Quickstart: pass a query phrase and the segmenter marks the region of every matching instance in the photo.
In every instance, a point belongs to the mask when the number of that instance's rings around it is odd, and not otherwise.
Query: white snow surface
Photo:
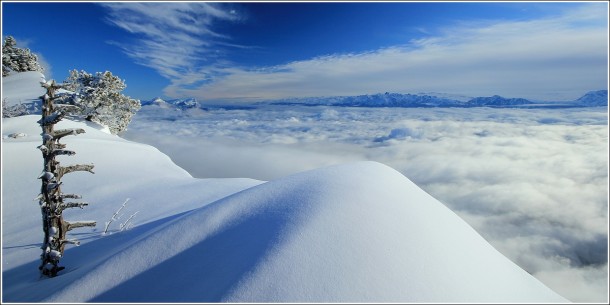
[[[2,302],[416,302],[567,302],[564,299],[501,254],[451,210],[392,168],[377,162],[355,162],[309,170],[265,182],[249,179],[195,179],[154,147],[129,141],[101,131],[99,126],[67,120],[62,121],[56,128],[84,128],[86,133],[61,140],[77,155],[59,157],[62,164],[93,163],[95,174],[73,173],[63,178],[63,192],[81,194],[91,205],[82,209],[69,210],[64,213],[67,220],[96,220],[98,227],[73,230],[69,236],[81,240],[81,247],[69,246],[61,262],[66,268],[55,279],[40,278],[38,268],[42,232],[38,203],[34,200],[40,187],[41,153],[36,148],[41,142],[38,116],[31,115],[2,120]],[[110,234],[102,235],[104,225],[127,198],[130,198],[118,223],[137,212],[131,230],[121,231],[112,223]],[[25,137],[15,138],[3,137],[13,133],[25,133]]]
[[[12,105],[31,102],[36,99],[45,94],[46,90],[39,84],[46,79],[42,73],[35,71],[29,71],[27,72],[15,73],[6,77],[2,77],[2,99],[6,101],[7,105]]]

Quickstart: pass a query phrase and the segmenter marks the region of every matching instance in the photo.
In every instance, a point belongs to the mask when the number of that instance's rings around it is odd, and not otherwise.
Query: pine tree
[[[89,204],[85,202],[66,202],[66,199],[81,199],[80,195],[61,193],[61,178],[66,174],[78,171],[87,171],[93,173],[93,165],[78,164],[64,167],[54,157],[61,155],[75,155],[74,151],[66,150],[66,145],[59,142],[64,136],[80,134],[86,132],[82,129],[65,129],[55,130],[54,125],[60,121],[66,115],[77,108],[71,105],[75,95],[56,95],[56,91],[63,87],[52,80],[41,84],[47,89],[47,93],[42,97],[42,117],[38,122],[42,128],[42,136],[43,144],[38,147],[41,151],[44,159],[42,173],[38,178],[42,180],[41,190],[39,200],[42,216],[44,237],[42,248],[40,271],[42,275],[53,277],[66,267],[59,266],[59,260],[63,257],[65,244],[80,244],[77,240],[67,238],[67,232],[78,227],[94,227],[97,223],[93,221],[84,221],[68,222],[63,219],[63,210],[70,208],[83,208]]]
[[[69,77],[64,81],[65,89],[75,92],[79,95],[79,100],[74,104],[80,108],[79,114],[84,116],[89,120],[107,126],[114,135],[125,130],[130,122],[133,116],[141,107],[140,101],[126,96],[121,93],[126,87],[125,82],[110,72],[97,72],[93,75],[84,71],[71,70]]]
[[[36,71],[43,72],[44,70],[38,62],[38,58],[36,55],[32,54],[30,50],[26,48],[24,49],[16,47],[16,40],[11,36],[7,36],[3,44],[2,51],[2,60],[3,64],[2,69],[2,77],[9,75],[12,72],[17,72]]]

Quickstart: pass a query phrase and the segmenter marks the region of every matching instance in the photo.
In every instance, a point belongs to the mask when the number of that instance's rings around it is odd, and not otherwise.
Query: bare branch
[[[119,209],[114,213],[109,221],[105,223],[105,227],[103,233],[104,234],[106,234],[111,223],[119,218],[117,218],[117,217],[122,209],[125,207],[130,198],[127,198]]]
[[[124,231],[122,230],[127,229],[128,224],[129,226],[129,221],[135,217],[135,215],[140,211],[137,211],[129,217],[124,223],[120,224],[120,231]]]
[[[61,111],[57,112],[56,112],[37,121],[37,123],[38,123],[42,126],[54,125],[55,124],[62,120],[62,119],[65,115],[65,113]]]
[[[69,129],[63,129],[57,130],[53,132],[52,136],[54,140],[57,140],[65,136],[70,135],[75,135],[83,133],[85,133],[85,130],[81,128],[73,128]]]
[[[96,222],[94,221],[78,221],[76,222],[64,222],[66,223],[66,227],[65,230],[68,231],[69,231],[76,228],[83,227],[94,227],[96,226]]]
[[[79,241],[75,239],[63,239],[59,241],[62,245],[65,244],[73,244],[77,246],[81,245],[80,244],[80,241]]]
[[[82,199],[82,196],[81,195],[73,194],[62,194],[61,197],[63,199]]]
[[[93,174],[94,174],[93,170],[94,166],[93,164],[87,165],[82,164],[78,164],[76,165],[71,165],[66,167],[58,166],[56,167],[56,171],[58,179],[61,179],[62,176],[66,174],[77,171],[87,171]]]
[[[67,155],[71,156],[77,154],[74,151],[62,149],[55,149],[50,153],[54,156],[63,155]]]
[[[83,209],[84,207],[89,205],[89,203],[85,202],[67,202],[69,203],[64,203],[59,205],[59,209],[62,211],[69,208],[79,208]]]

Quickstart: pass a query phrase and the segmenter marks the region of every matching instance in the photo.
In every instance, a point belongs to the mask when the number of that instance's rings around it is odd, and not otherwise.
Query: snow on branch
[[[74,151],[62,149],[54,149],[51,153],[52,156],[64,155],[68,155],[71,156],[77,154]]]
[[[55,177],[53,173],[46,171],[45,171],[37,178],[39,179],[46,180],[48,181],[54,179]]]
[[[131,215],[125,222],[120,224],[120,231],[126,230],[130,224],[130,220],[132,220],[139,211],[137,211]]]
[[[61,121],[65,114],[62,110],[58,112],[52,113],[51,115],[44,117],[36,122],[42,126],[46,126],[53,125]]]
[[[61,189],[63,175],[76,171],[86,171],[93,173],[93,164],[80,164],[61,167],[55,157],[62,155],[75,155],[74,151],[65,149],[67,144],[58,143],[60,139],[68,135],[77,135],[85,132],[83,128],[78,128],[54,130],[54,125],[59,122],[68,114],[77,113],[80,108],[72,103],[79,100],[75,94],[63,92],[56,95],[55,91],[62,87],[51,80],[41,84],[48,90],[41,98],[43,103],[42,108],[42,117],[38,122],[42,128],[42,144],[37,147],[43,153],[43,169],[38,178],[42,180],[41,193],[37,198],[41,209],[44,235],[43,251],[39,268],[42,275],[53,277],[65,267],[59,266],[59,260],[63,257],[65,244],[81,244],[78,240],[66,238],[66,233],[73,229],[83,227],[96,227],[96,221],[82,221],[68,222],[63,219],[63,210],[70,208],[83,208],[90,204],[86,202],[64,202],[64,199],[80,199],[81,196],[73,194],[62,194]],[[68,104],[53,105],[57,101],[67,102]]]
[[[75,222],[65,222],[66,224],[65,231],[69,231],[76,228],[83,227],[95,227],[96,225],[96,221],[79,221]]]
[[[74,114],[79,112],[80,110],[81,112],[81,108],[75,105],[65,104],[55,104],[55,107],[60,109],[61,112],[68,114]]]
[[[86,171],[91,173],[94,174],[93,170],[94,166],[93,164],[75,164],[77,165],[72,165],[64,167],[62,166],[58,166],[56,167],[56,171],[58,179],[62,177],[66,174],[77,171]]]
[[[82,196],[81,195],[73,194],[61,194],[61,198],[64,199],[82,199]]]
[[[111,223],[119,218],[118,216],[121,211],[126,205],[130,198],[127,198],[121,206],[112,216],[109,221],[106,222],[104,230],[102,234],[107,234],[108,229]]]
[[[89,205],[89,203],[85,202],[70,202],[66,203],[63,203],[59,205],[59,209],[62,211],[69,208],[79,208],[83,209],[84,207]]]
[[[52,80],[48,80],[45,82],[41,82],[41,86],[46,89],[61,89],[62,87],[62,85],[55,82],[55,80],[51,79]]]
[[[79,241],[75,239],[63,239],[59,241],[62,244],[73,244],[77,246],[81,245],[80,244],[80,241]]]
[[[57,140],[58,140],[65,136],[72,135],[77,135],[83,133],[85,133],[85,130],[81,128],[72,128],[68,129],[62,129],[56,130],[50,135],[52,139]]]
[[[109,221],[105,222],[105,227],[103,232],[102,235],[106,235],[110,226],[111,223],[119,219],[123,215],[119,215],[124,208],[126,207],[127,203],[130,199],[128,197],[123,204],[119,208],[112,216]],[[125,222],[119,224],[119,230],[121,231],[129,229],[131,225],[130,221],[134,218],[139,211],[137,211],[131,215]]]

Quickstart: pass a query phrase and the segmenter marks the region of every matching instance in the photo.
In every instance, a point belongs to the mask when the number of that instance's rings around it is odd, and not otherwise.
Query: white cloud
[[[575,301],[607,301],[608,187],[608,117],[605,109],[499,109],[473,108],[465,109],[367,108],[262,106],[253,110],[213,110],[199,115],[167,117],[143,110],[135,117],[126,136],[137,141],[153,144],[196,177],[246,177],[269,180],[304,170],[356,160],[375,160],[392,166],[456,212],[505,255],[561,294]]]
[[[38,58],[38,62],[43,69],[43,75],[44,73],[46,79],[52,79],[53,77],[53,73],[51,64],[47,61],[45,57],[40,53],[33,52],[37,57]]]
[[[218,20],[237,20],[239,16],[223,9],[218,3],[194,2],[168,2],[162,3],[146,2],[112,3],[99,3],[109,11],[108,22],[133,34],[138,38],[133,42],[110,42],[121,47],[126,54],[135,59],[137,63],[153,68],[161,75],[171,80],[178,86],[185,84],[180,80],[185,76],[193,72],[193,68],[203,64],[213,52],[213,47],[216,41],[228,38],[223,35],[212,30],[212,24]]]
[[[211,80],[195,89],[186,88],[177,82],[166,88],[166,93],[175,96],[193,96],[203,99],[222,99],[235,97],[268,98],[364,94],[388,91],[402,92],[439,91],[476,96],[498,94],[508,96],[552,100],[570,100],[578,97],[588,91],[607,87],[607,17],[604,10],[608,5],[596,3],[583,6],[558,17],[527,21],[507,21],[462,23],[445,29],[440,35],[411,41],[405,45],[352,54],[336,54],[269,67],[257,68],[209,66],[201,69],[199,78]]]
[[[182,2],[178,3],[100,3],[109,10],[109,22],[139,37],[135,42],[113,42],[138,63],[152,68],[171,82],[164,90],[165,95],[172,97],[195,97],[202,100],[269,99],[289,97],[351,95],[384,92],[413,93],[427,91],[479,96],[497,94],[505,96],[549,100],[572,100],[589,91],[607,88],[608,70],[607,3],[586,3],[578,7],[573,5],[561,15],[521,21],[471,21],[447,25],[434,36],[408,41],[401,45],[360,53],[336,54],[264,67],[244,67],[228,62],[220,50],[227,47],[244,48],[228,37],[213,30],[214,21],[235,21],[241,18],[234,9],[215,3]]]

